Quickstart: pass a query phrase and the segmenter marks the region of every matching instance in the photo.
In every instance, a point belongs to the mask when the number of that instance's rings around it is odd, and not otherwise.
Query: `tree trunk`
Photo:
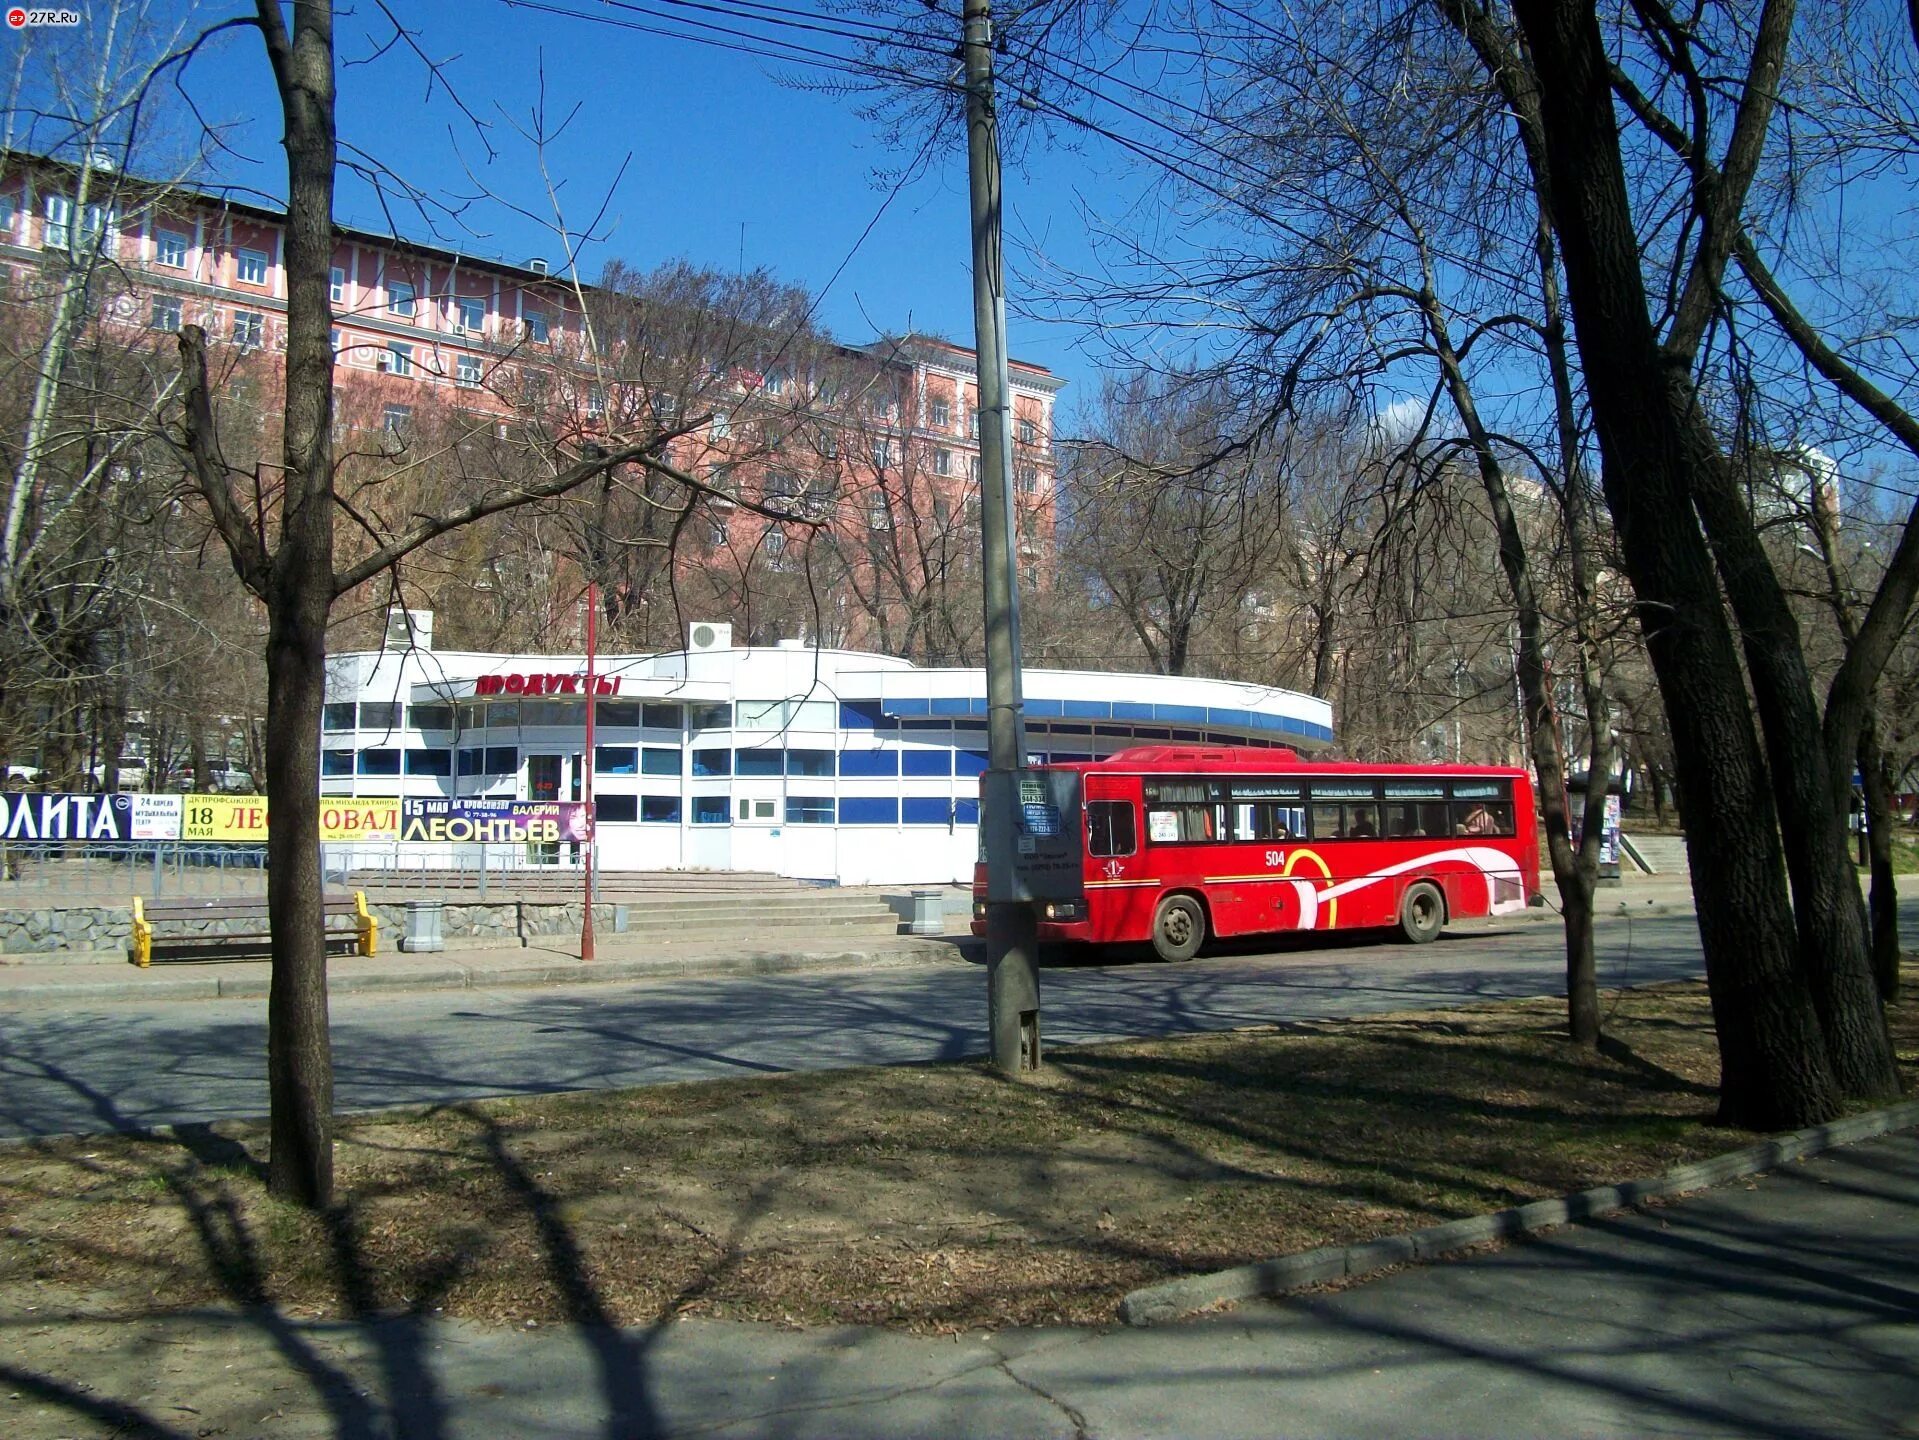
[[[1834,785],[1798,626],[1709,424],[1687,382],[1669,370],[1667,393],[1691,488],[1742,636],[1751,688],[1757,704],[1779,810],[1792,893],[1799,959],[1827,1045],[1836,1081],[1849,1097],[1874,1100],[1896,1098],[1900,1091],[1890,1035],[1869,964],[1864,908],[1848,850],[1842,787]]]
[[[1692,510],[1691,451],[1644,299],[1643,278],[1614,115],[1606,53],[1592,8],[1543,0],[1517,0],[1516,8],[1538,71],[1540,116],[1549,176],[1540,176],[1561,245],[1571,309],[1604,464],[1603,478],[1672,732],[1699,920],[1721,1056],[1721,1118],[1753,1128],[1789,1128],[1831,1119],[1844,1105],[1808,989],[1796,963],[1793,920],[1784,892],[1778,823],[1712,561]]]
[[[1882,1002],[1894,1001],[1899,996],[1901,949],[1898,930],[1897,897],[1893,865],[1893,828],[1895,824],[1891,778],[1878,739],[1876,722],[1869,717],[1860,732],[1858,759],[1863,783],[1870,867],[1870,919],[1872,964],[1875,983]]]
[[[269,1003],[269,1075],[272,1137],[270,1187],[274,1194],[314,1209],[331,1205],[333,1184],[331,1063],[319,825],[318,735],[324,694],[326,606],[301,605],[292,597],[274,607],[267,649],[268,689],[267,779],[270,808],[268,894],[272,925],[272,979]]]
[[[187,736],[188,758],[193,779],[192,783],[196,792],[207,793],[213,789],[213,779],[202,731],[197,721],[189,726]]]
[[[257,0],[283,109],[289,180],[285,249],[288,307],[284,449],[286,496],[280,539],[267,580],[268,642],[267,782],[273,820],[269,834],[269,886],[273,963],[269,1011],[269,1070],[272,1120],[271,1191],[314,1209],[332,1204],[332,1087],[319,819],[319,759],[325,680],[326,624],[333,598],[333,496],[330,440],[332,362],[328,284],[332,256],[335,149],[332,15],[327,0],[299,0],[290,43],[281,25],[278,0]]]

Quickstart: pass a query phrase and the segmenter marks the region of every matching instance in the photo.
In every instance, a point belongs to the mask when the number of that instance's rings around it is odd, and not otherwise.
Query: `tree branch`
[[[238,577],[255,595],[265,599],[269,578],[269,563],[262,537],[252,529],[243,510],[235,499],[228,482],[228,468],[219,452],[208,390],[204,328],[186,324],[179,332],[186,446],[196,487],[203,499],[224,542]]]

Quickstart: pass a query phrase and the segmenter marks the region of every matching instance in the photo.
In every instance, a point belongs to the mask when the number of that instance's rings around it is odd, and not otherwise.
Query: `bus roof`
[[[1269,773],[1276,772],[1326,774],[1479,774],[1526,775],[1530,773],[1519,767],[1442,764],[1374,764],[1361,762],[1303,759],[1292,749],[1218,746],[1149,745],[1126,748],[1102,759],[1088,762],[1062,762],[1049,768],[1110,772],[1118,769],[1146,773]]]

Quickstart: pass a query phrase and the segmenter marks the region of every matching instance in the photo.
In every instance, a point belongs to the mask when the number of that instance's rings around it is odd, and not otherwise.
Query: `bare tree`
[[[290,29],[275,0],[259,0],[253,23],[262,37],[282,110],[288,166],[285,260],[288,300],[281,462],[250,473],[229,462],[215,421],[204,330],[188,324],[179,337],[184,407],[182,444],[196,488],[241,580],[265,605],[267,624],[267,791],[276,816],[268,842],[273,977],[269,1007],[269,1071],[272,1129],[270,1185],[274,1193],[313,1208],[328,1205],[332,1192],[332,1085],[318,832],[320,728],[329,617],[336,602],[440,537],[492,515],[568,495],[594,480],[638,465],[696,492],[709,488],[667,458],[675,439],[698,432],[711,417],[642,413],[630,429],[608,429],[599,440],[560,438],[534,471],[503,487],[432,512],[380,518],[335,485],[329,285],[336,164],[333,11],[327,0],[296,0]],[[336,558],[335,528],[345,524],[356,538],[344,564]]]

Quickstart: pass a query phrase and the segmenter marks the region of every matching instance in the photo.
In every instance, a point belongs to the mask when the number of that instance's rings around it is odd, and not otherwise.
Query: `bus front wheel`
[[[1196,954],[1206,937],[1206,922],[1199,903],[1189,896],[1175,895],[1162,900],[1156,913],[1152,938],[1153,948],[1160,959],[1171,962],[1189,960]]]
[[[1402,900],[1399,925],[1405,939],[1412,944],[1430,943],[1439,936],[1445,924],[1445,907],[1443,897],[1435,885],[1422,881],[1408,887]]]

